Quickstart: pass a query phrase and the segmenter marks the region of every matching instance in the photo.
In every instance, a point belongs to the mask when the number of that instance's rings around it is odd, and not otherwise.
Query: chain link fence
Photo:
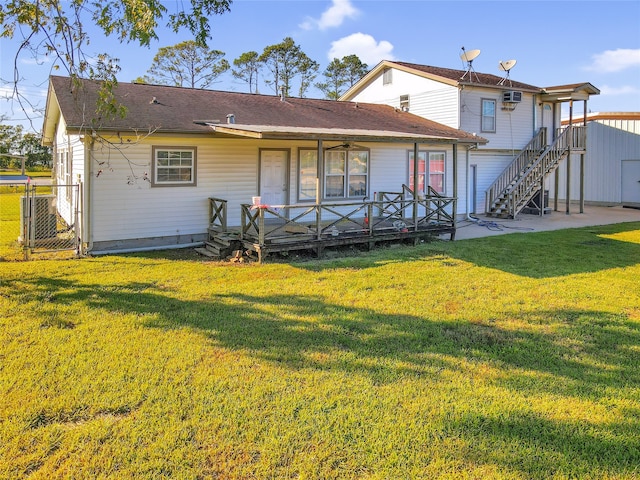
[[[78,185],[34,185],[29,182],[23,183],[8,183],[0,184],[0,259],[5,261],[29,259],[36,255],[49,254],[48,256],[71,256],[79,254],[78,223],[78,200],[79,190]]]

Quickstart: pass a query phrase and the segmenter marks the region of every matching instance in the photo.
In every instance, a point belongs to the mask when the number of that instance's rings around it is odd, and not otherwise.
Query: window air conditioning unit
[[[514,103],[521,102],[522,100],[522,92],[518,91],[504,91],[503,93],[503,97],[502,101],[505,102]]]

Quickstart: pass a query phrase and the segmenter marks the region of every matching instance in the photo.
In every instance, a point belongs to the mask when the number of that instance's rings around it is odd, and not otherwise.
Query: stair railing
[[[489,214],[502,194],[511,184],[515,180],[528,168],[545,149],[547,145],[547,131],[546,127],[542,127],[525,147],[519,153],[514,159],[503,171],[490,186],[486,192],[485,211]]]
[[[583,128],[570,126],[562,130],[556,139],[523,174],[514,184],[509,193],[508,212],[509,216],[514,218],[526,205],[539,189],[543,178],[556,168],[563,157],[569,154],[570,150],[574,148],[582,148],[584,135]]]

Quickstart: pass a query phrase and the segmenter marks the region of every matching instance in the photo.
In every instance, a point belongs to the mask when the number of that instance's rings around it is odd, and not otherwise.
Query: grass
[[[41,168],[33,168],[35,169],[26,170],[25,174],[33,178],[38,177],[50,178],[52,173],[51,169]],[[0,175],[7,176],[21,176],[22,174],[21,170],[9,169],[4,170],[0,168]]]
[[[4,262],[0,271],[0,478],[40,478],[407,479],[458,478],[535,479],[540,478],[633,479],[640,475],[640,223],[429,244],[411,248],[385,249],[349,258],[286,263],[232,265],[201,260],[188,250],[60,261]]]

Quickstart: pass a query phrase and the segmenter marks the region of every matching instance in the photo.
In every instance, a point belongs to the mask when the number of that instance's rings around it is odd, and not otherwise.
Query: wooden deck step
[[[200,247],[201,248],[195,248],[195,251],[200,254],[211,258],[220,258],[219,255],[217,255],[210,250],[209,249]]]

